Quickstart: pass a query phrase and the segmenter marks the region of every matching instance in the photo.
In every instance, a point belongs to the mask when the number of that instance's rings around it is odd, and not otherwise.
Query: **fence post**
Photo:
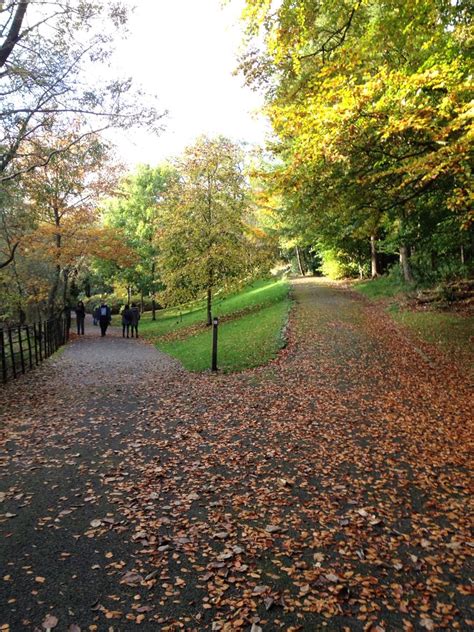
[[[49,352],[49,322],[47,319],[44,324],[44,358],[46,359],[49,355],[48,350]]]
[[[1,359],[2,367],[2,379],[3,383],[7,383],[7,366],[6,362],[5,343],[4,328],[3,330],[3,326],[0,330]]]
[[[26,325],[27,344],[28,348],[29,364],[30,369],[33,369],[32,349],[29,325]]]
[[[16,366],[14,350],[13,343],[12,332],[11,328],[8,328],[8,335],[10,351],[11,356],[12,370],[14,378],[16,378],[17,377]]]
[[[35,361],[35,365],[38,365],[38,354],[37,335],[37,330],[36,323],[33,323],[33,335],[34,345]]]
[[[43,329],[41,320],[40,319],[38,326],[38,341],[39,357],[39,361],[42,362],[43,360],[43,350],[42,346],[43,334]]]
[[[20,357],[21,368],[23,375],[25,372],[25,366],[23,348],[23,344],[21,332],[21,325],[19,325],[18,330],[18,341],[19,345]]]

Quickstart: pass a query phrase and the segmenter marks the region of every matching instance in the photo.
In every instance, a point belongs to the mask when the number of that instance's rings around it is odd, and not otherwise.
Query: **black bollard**
[[[213,320],[213,324],[212,347],[212,371],[215,372],[217,371],[217,351],[218,329],[218,318],[214,316]]]

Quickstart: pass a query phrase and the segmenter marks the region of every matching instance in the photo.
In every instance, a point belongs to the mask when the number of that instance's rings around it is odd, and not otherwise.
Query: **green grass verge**
[[[409,291],[413,289],[411,285],[404,283],[400,280],[392,277],[386,277],[382,276],[374,279],[354,283],[353,288],[356,291],[361,293],[371,299],[378,299],[391,298]]]
[[[384,301],[390,304],[388,310],[394,319],[409,329],[422,340],[437,346],[453,360],[468,367],[472,366],[473,360],[472,341],[474,330],[474,317],[453,313],[425,310],[421,311],[406,309],[396,301],[401,298],[402,304],[405,293],[413,290],[414,286],[409,285],[396,278],[388,276],[361,282],[354,284],[353,289],[376,301]]]
[[[282,335],[282,330],[287,318],[290,300],[286,297],[278,302],[235,320],[224,322],[219,325],[218,352],[218,368],[225,372],[237,371],[266,364],[269,360],[273,359],[284,343]],[[178,359],[187,370],[194,371],[203,371],[210,368],[211,356],[212,330],[210,328],[204,332],[185,339],[171,342],[158,343],[157,348]]]
[[[472,366],[473,356],[474,317],[460,314],[426,311],[418,311],[400,310],[396,305],[389,310],[394,319],[411,330],[423,340],[439,347],[453,359],[463,364]]]
[[[288,291],[288,283],[284,280],[259,280],[244,288],[241,292],[222,298],[216,297],[213,306],[213,315],[221,317],[245,310],[277,303],[287,297]],[[140,332],[144,337],[156,339],[172,332],[206,322],[206,307],[204,301],[185,308],[181,310],[177,307],[158,311],[156,321],[152,321],[150,311],[143,314],[140,324]]]

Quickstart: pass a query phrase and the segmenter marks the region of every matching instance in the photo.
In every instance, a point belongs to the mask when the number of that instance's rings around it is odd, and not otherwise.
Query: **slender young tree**
[[[212,325],[212,303],[215,290],[236,281],[247,273],[252,265],[249,253],[251,249],[246,222],[249,212],[248,185],[243,173],[243,156],[240,148],[229,140],[222,137],[213,139],[201,137],[193,147],[188,148],[176,165],[179,177],[169,191],[163,203],[162,228],[158,233],[160,267],[166,288],[164,295],[168,302],[177,303],[205,296],[207,307],[207,324]]]

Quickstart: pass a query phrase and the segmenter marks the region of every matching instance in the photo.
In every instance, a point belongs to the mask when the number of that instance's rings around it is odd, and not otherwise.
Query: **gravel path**
[[[66,347],[60,358],[58,369],[66,371],[74,385],[88,385],[103,381],[105,375],[108,381],[112,380],[118,384],[129,382],[131,386],[135,383],[139,383],[155,374],[169,374],[180,370],[179,363],[140,338],[123,338],[121,327],[115,326],[109,327],[105,337],[101,337],[99,327],[92,324],[91,317],[87,315],[85,325],[85,335],[78,336],[73,332],[73,342]],[[73,318],[70,331],[75,332],[75,322]]]
[[[1,464],[2,604],[1,630],[45,630],[52,621],[58,630],[190,630],[330,630],[383,631],[469,630],[472,623],[468,609],[470,544],[469,525],[470,392],[462,374],[411,339],[384,314],[349,293],[312,279],[294,282],[295,308],[291,319],[288,346],[271,365],[232,376],[191,375],[142,340],[124,340],[116,329],[101,340],[95,327],[37,370],[9,384],[0,397],[6,449]]]

